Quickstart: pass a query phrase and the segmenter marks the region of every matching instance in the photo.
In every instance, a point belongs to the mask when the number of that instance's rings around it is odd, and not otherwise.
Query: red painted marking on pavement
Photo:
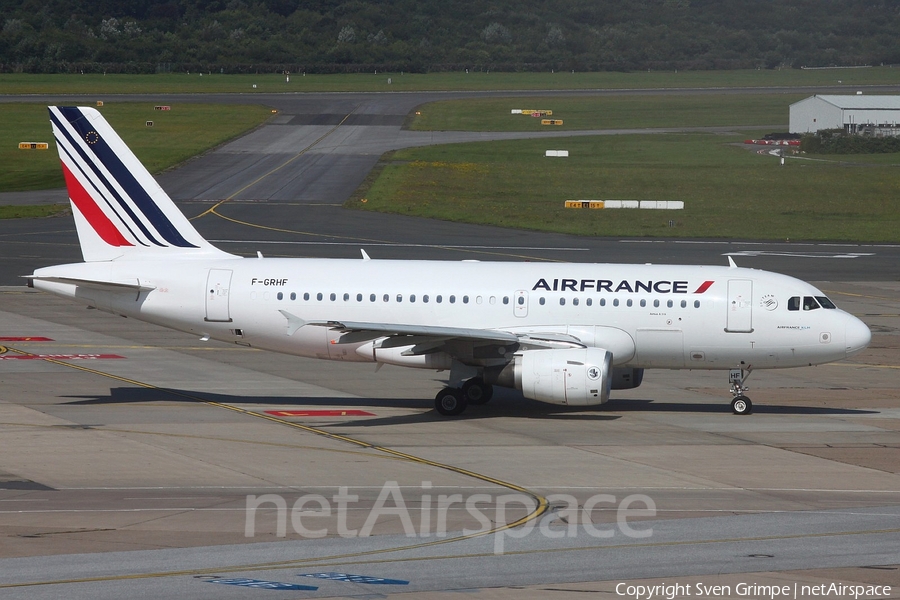
[[[372,413],[356,409],[338,410],[331,409],[327,410],[292,410],[270,411],[265,411],[266,414],[282,417],[297,417],[301,416],[318,417],[351,416],[376,416]]]
[[[11,355],[0,355],[0,360],[39,360],[43,359],[66,360],[89,360],[124,359],[125,357],[114,354],[38,354],[20,355],[15,354]]]
[[[0,342],[47,342],[54,341],[53,339],[45,337],[37,336],[18,337],[0,336]]]

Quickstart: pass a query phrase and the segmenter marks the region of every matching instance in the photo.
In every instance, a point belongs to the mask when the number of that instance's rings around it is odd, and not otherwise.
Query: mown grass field
[[[577,97],[478,98],[435,102],[425,105],[409,120],[409,128],[416,130],[502,131],[555,131],[563,132],[572,130],[712,126],[780,126],[786,130],[788,123],[788,105],[809,96],[806,94],[785,93],[777,94],[723,94],[693,95],[629,95]],[[548,120],[562,120],[562,125],[541,125],[543,119],[521,114],[511,114],[511,109],[552,110]]]
[[[703,72],[696,73],[488,74],[292,76],[290,85],[280,76],[194,76],[0,76],[4,92],[58,92],[95,94],[142,92],[246,91],[253,80],[259,92],[319,90],[512,89],[785,86],[783,93],[691,95],[480,99],[429,104],[410,123],[415,129],[500,131],[547,129],[532,117],[511,115],[510,108],[551,109],[566,124],[556,129],[563,137],[567,130],[654,127],[767,127],[730,133],[603,136],[453,145],[400,151],[387,158],[348,206],[444,219],[588,235],[706,237],[875,241],[897,242],[900,222],[897,198],[900,191],[900,155],[806,157],[824,161],[792,159],[782,168],[775,157],[758,155],[739,146],[740,140],[787,128],[787,105],[806,96],[786,89],[796,85],[900,83],[900,69],[879,68],[851,70]],[[266,120],[268,108],[223,105],[176,105],[170,113],[153,112],[152,105],[107,102],[103,112],[151,171],[158,172],[222,142]],[[0,174],[0,192],[62,186],[56,151],[18,151],[16,142],[52,140],[44,105],[4,105],[0,125],[0,155],[6,167]],[[562,208],[566,199],[626,199],[685,200],[684,211],[582,210]],[[544,158],[545,149],[569,149],[569,159]],[[150,118],[157,123],[152,129],[143,124]]]
[[[900,166],[853,157],[854,165],[832,162],[842,157],[830,157],[828,162],[789,159],[783,168],[776,157],[750,152],[739,143],[744,138],[763,134],[759,130],[727,135],[703,133],[582,137],[551,141],[539,140],[460,144],[405,150],[394,153],[364,195],[365,204],[358,198],[347,203],[352,207],[457,221],[594,236],[724,237],[737,239],[848,240],[872,242],[897,241],[900,228]],[[684,200],[686,209],[679,211],[564,209],[565,199],[622,199]],[[545,149],[569,149],[570,158],[546,158]]]
[[[156,111],[152,103],[107,103],[99,109],[139,158],[151,172],[156,173],[186,160],[257,126],[271,116],[270,109],[256,105],[231,105],[187,104],[173,105],[171,111]],[[0,110],[0,192],[21,191],[59,187],[64,185],[46,106],[42,104],[2,104]],[[19,150],[18,142],[50,142],[50,150]],[[155,122],[153,127],[146,127],[147,120]]]
[[[857,69],[698,71],[666,72],[613,72],[579,73],[564,72],[508,73],[475,71],[421,74],[401,73],[366,73],[322,75],[291,73],[289,83],[284,75],[272,73],[229,75],[214,73],[175,73],[148,75],[59,74],[55,75],[0,74],[0,90],[5,94],[84,94],[98,100],[102,94],[223,93],[256,93],[350,91],[489,90],[535,90],[721,87],[790,87],[814,85],[847,85],[847,93],[853,93],[852,86],[878,84],[900,84],[900,70],[887,67]]]

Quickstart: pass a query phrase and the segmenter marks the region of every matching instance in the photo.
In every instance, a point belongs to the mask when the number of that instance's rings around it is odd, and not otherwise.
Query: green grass
[[[260,106],[238,105],[175,104],[170,111],[156,111],[153,104],[139,103],[106,103],[100,110],[151,173],[162,171],[224,142],[264,122],[271,114],[270,109]],[[22,191],[60,187],[64,185],[46,106],[42,104],[2,104],[0,108],[0,177],[0,192]],[[50,142],[50,150],[18,150],[18,142]],[[146,127],[147,120],[155,122],[153,127]]]
[[[371,73],[320,75],[291,74],[289,83],[282,74],[224,75],[213,73],[177,73],[150,75],[86,75],[64,74],[52,75],[0,74],[0,89],[5,94],[85,94],[94,99],[103,99],[102,95],[132,93],[256,93],[346,91],[489,90],[554,90],[577,89],[722,87],[781,87],[843,85],[852,94],[853,86],[900,83],[900,69],[878,67],[861,69],[698,71],[668,72],[648,72],[546,73],[455,72],[426,74],[394,73]]]
[[[581,137],[558,141],[526,140],[449,145],[397,151],[364,194],[367,202],[349,201],[352,207],[450,220],[594,236],[717,237],[741,239],[792,239],[896,242],[900,228],[900,168],[884,165],[844,166],[839,163],[790,160],[782,168],[775,157],[759,155],[740,146],[739,140],[761,134],[757,131],[735,135],[683,134]],[[684,200],[686,209],[678,211],[564,209],[565,199],[623,199]],[[551,147],[570,150],[570,158],[545,158],[544,151]]]
[[[733,94],[695,95],[683,94],[659,96],[624,95],[584,97],[567,97],[483,98],[434,102],[422,106],[409,122],[409,128],[416,130],[505,131],[559,131],[625,128],[715,126],[779,126],[787,129],[788,105],[809,96],[806,94]],[[541,124],[542,119],[520,114],[510,114],[511,109],[552,110],[551,120],[562,119],[563,126],[547,126]]]
[[[69,204],[51,204],[49,205],[33,205],[11,206],[0,206],[0,219],[33,218],[38,218],[67,215],[71,213]]]

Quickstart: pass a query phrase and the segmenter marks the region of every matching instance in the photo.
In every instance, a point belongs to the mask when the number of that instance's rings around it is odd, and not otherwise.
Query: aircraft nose
[[[850,315],[845,327],[846,351],[846,355],[850,356],[859,352],[866,348],[871,340],[871,332],[867,326],[859,319]]]

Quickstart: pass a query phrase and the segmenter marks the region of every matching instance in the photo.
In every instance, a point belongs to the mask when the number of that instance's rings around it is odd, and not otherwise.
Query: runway
[[[431,95],[325,95],[273,98],[281,119],[159,178],[207,238],[229,251],[245,255],[354,257],[364,248],[373,258],[728,263],[780,271],[812,281],[874,331],[870,349],[848,361],[814,368],[755,372],[750,382],[755,414],[737,418],[729,412],[726,373],[652,370],[638,389],[615,393],[612,402],[595,410],[560,409],[506,393],[456,419],[440,418],[431,401],[445,374],[297,359],[194,338],[74,305],[18,286],[20,276],[37,267],[80,259],[73,225],[67,218],[0,222],[5,259],[0,266],[0,363],[0,594],[3,598],[238,597],[399,597],[548,598],[594,593],[620,598],[619,583],[693,585],[685,597],[763,597],[737,591],[738,583],[797,586],[835,583],[895,587],[882,597],[900,597],[900,352],[897,268],[900,246],[753,241],[592,239],[437,222],[342,209],[341,204],[385,149],[426,141],[400,129],[401,117]],[[314,115],[357,115],[343,125]],[[715,594],[698,584],[732,586],[728,594]]]

